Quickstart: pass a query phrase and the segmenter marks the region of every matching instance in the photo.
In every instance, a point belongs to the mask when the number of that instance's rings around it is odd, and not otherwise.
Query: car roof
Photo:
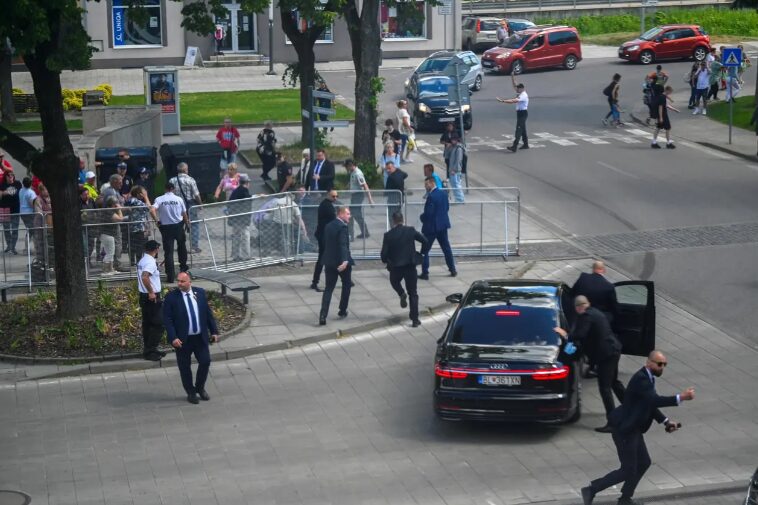
[[[534,24],[532,21],[524,18],[507,18],[508,21],[511,22],[527,23]]]
[[[662,25],[657,28],[661,28],[664,29],[673,28],[684,28],[699,27],[699,25],[695,24],[669,24],[665,25]]]
[[[566,25],[552,25],[548,26],[544,25],[537,25],[535,26],[526,28],[520,31],[520,33],[528,34],[528,35],[540,33],[548,33],[553,31],[564,30],[569,30],[576,31],[576,28]]]

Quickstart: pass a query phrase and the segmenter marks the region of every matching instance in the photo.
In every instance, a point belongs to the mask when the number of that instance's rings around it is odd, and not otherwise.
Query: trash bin
[[[217,142],[213,141],[206,142],[196,142],[172,144],[163,144],[159,151],[166,172],[167,180],[176,175],[178,163],[183,162],[187,163],[189,168],[189,175],[195,179],[200,193],[204,195],[213,193],[219,184],[220,162],[223,150]]]
[[[154,175],[157,170],[157,148],[150,146],[144,146],[140,147],[127,147],[130,157],[133,161],[130,165],[130,170],[126,173],[135,181],[139,179],[139,169],[144,166],[151,170]],[[97,172],[99,178],[100,184],[107,182],[110,176],[116,172],[116,166],[119,161],[118,154],[120,148],[102,148],[96,150],[96,161],[102,163]]]

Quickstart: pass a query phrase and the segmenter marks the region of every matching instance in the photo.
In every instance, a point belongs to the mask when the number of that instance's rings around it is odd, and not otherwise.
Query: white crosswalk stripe
[[[573,131],[567,131],[566,134],[577,137],[581,140],[593,144],[609,144],[610,142],[597,137],[586,134],[581,132]]]

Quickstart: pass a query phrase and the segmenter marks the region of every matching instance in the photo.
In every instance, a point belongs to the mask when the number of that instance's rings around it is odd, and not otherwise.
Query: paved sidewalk
[[[579,504],[579,487],[618,464],[610,438],[591,430],[602,422],[602,408],[595,384],[587,380],[583,389],[584,416],[576,425],[560,427],[439,423],[430,411],[434,342],[443,330],[451,309],[422,317],[422,328],[386,324],[370,332],[213,364],[208,388],[212,401],[196,406],[185,403],[176,367],[1,384],[0,488],[24,490],[33,496],[33,504],[322,504],[466,504],[511,505],[559,500],[561,504]],[[647,436],[654,464],[639,486],[641,496],[657,496],[698,486],[734,489],[743,486],[754,469],[758,445],[758,400],[755,394],[757,353],[662,297],[657,297],[658,345],[668,356],[670,364],[657,386],[664,395],[694,384],[698,398],[668,413],[686,427],[672,437],[655,426]],[[321,296],[304,288],[308,271],[261,279],[263,297],[252,296],[256,319],[242,339],[318,336],[314,309]],[[434,266],[431,281],[420,284],[422,305],[439,304],[447,293],[464,289],[474,278],[515,275],[520,267],[527,277],[574,280],[591,262],[585,261],[485,262],[459,264],[459,278],[444,277],[444,267]],[[350,317],[342,323],[329,322],[332,330],[391,316],[406,317],[388,286],[386,271],[358,269]],[[625,382],[642,363],[641,358],[623,357],[620,371]],[[599,504],[611,503],[612,493],[597,500]],[[611,280],[623,280],[621,273],[609,271]]]

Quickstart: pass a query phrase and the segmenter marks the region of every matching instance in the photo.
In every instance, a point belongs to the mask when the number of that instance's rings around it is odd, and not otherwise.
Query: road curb
[[[298,339],[288,339],[275,343],[226,351],[222,350],[211,352],[211,361],[225,361],[242,358],[274,351],[280,351],[331,340],[340,339],[375,330],[384,327],[399,324],[407,320],[407,314],[398,314],[380,320],[353,326],[347,329],[340,329]],[[64,370],[42,375],[20,379],[19,382],[70,377],[108,373],[145,370],[157,368],[175,367],[175,360],[171,358],[156,362],[140,360],[130,360],[90,363],[83,367],[75,369]],[[522,278],[535,265],[537,261],[527,261],[513,271],[511,278]],[[432,315],[442,312],[452,305],[446,302],[428,307],[422,311],[422,315]],[[245,323],[249,321],[250,316],[236,327],[225,339],[230,337],[244,329]],[[253,310],[248,310],[248,314],[252,314]]]
[[[640,492],[635,494],[635,499],[643,499],[647,502],[659,502],[669,500],[677,500],[737,493],[744,492],[747,487],[747,481],[750,477],[746,475],[746,480],[745,484],[736,482],[730,483],[706,484],[690,486],[668,490],[660,491],[650,491]],[[581,495],[574,499],[533,502],[529,505],[582,505],[582,500]],[[592,502],[596,505],[608,505],[615,504],[620,495],[603,495]]]

